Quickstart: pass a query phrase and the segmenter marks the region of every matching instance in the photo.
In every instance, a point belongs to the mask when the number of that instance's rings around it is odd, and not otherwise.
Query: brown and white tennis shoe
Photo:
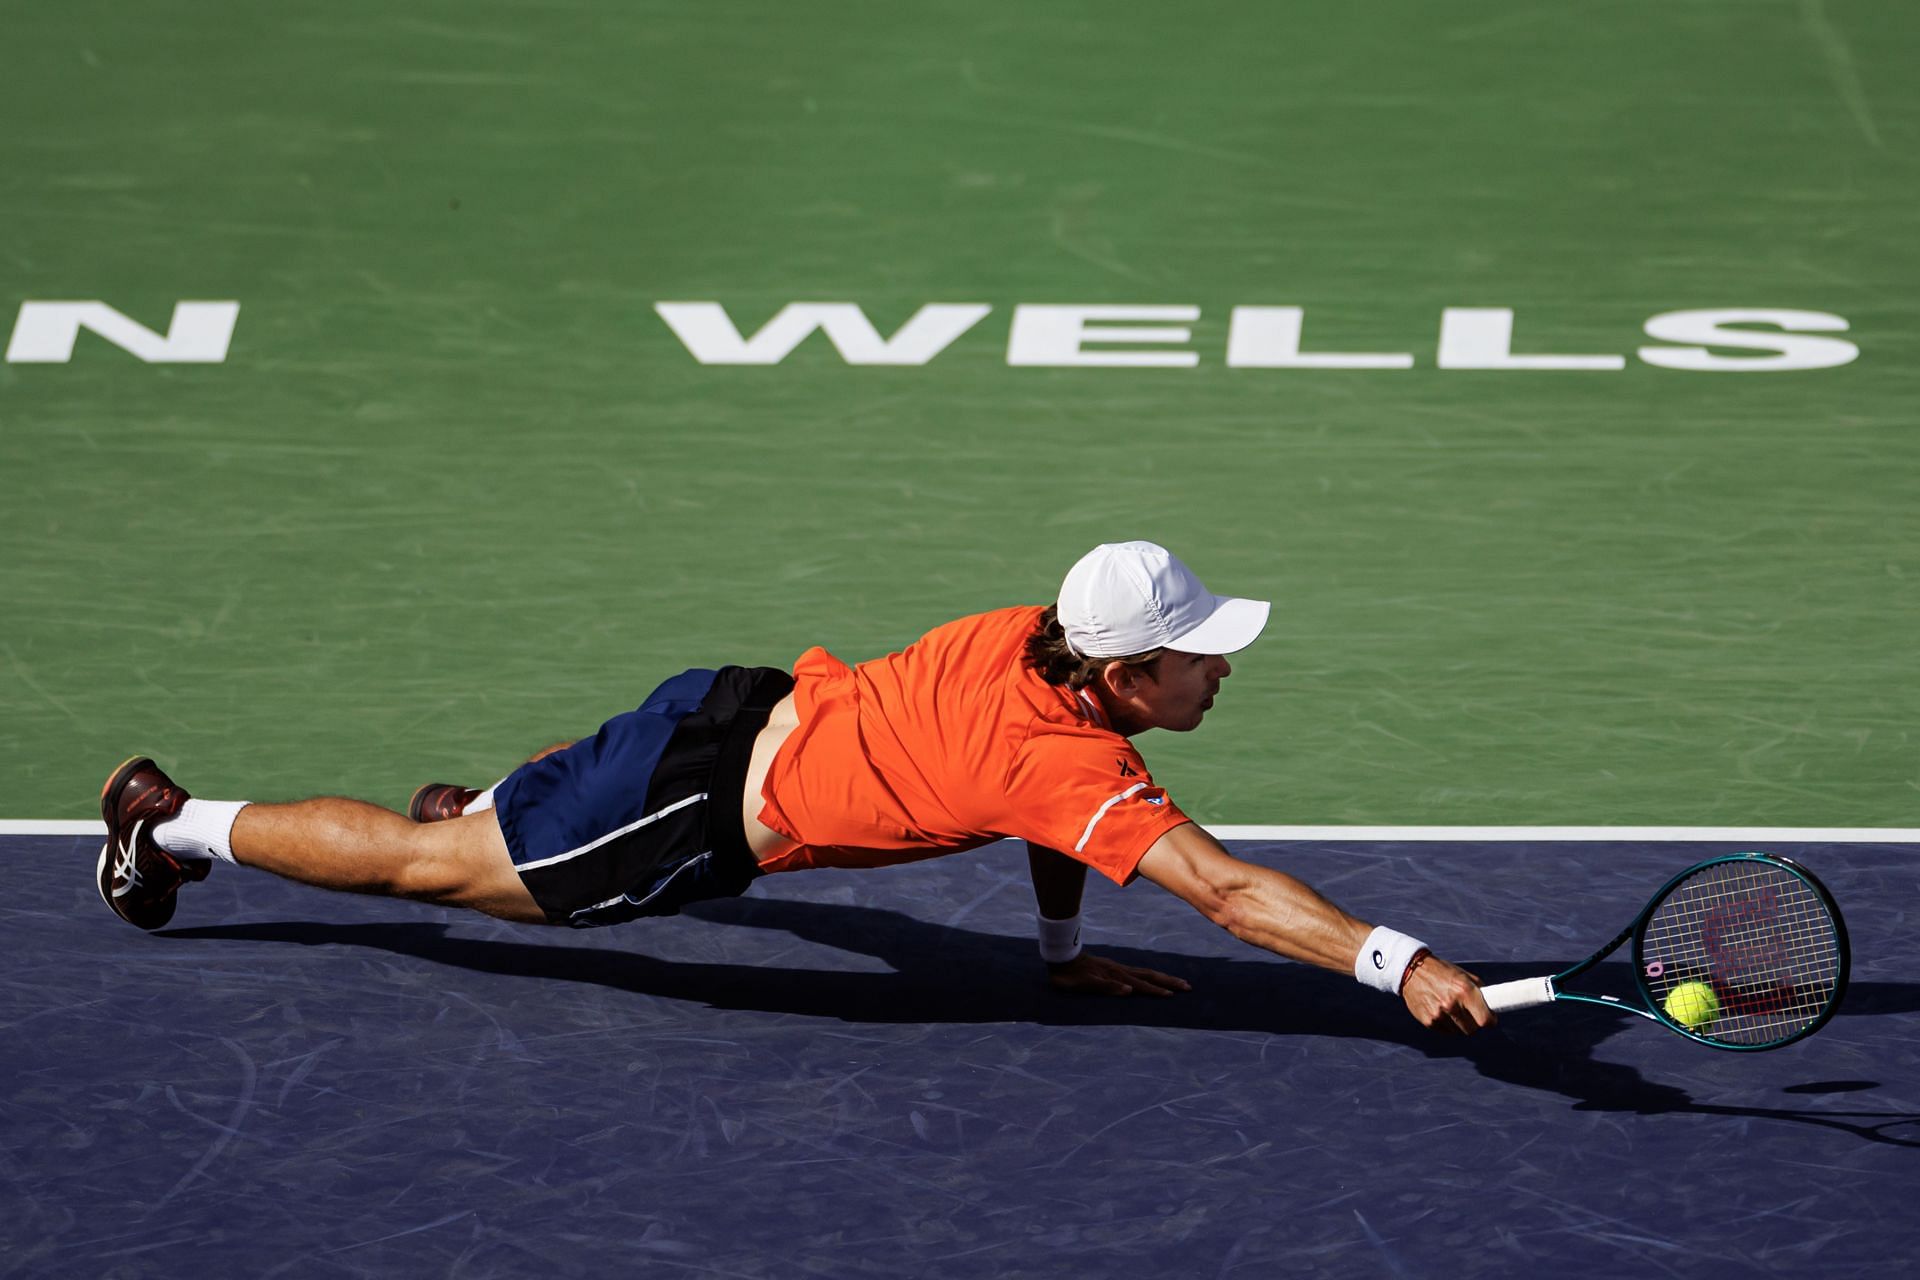
[[[177,859],[157,846],[151,834],[155,826],[176,816],[190,796],[147,757],[133,757],[117,768],[102,787],[101,808],[108,834],[96,871],[101,898],[124,920],[146,930],[162,928],[174,914],[181,884],[206,878],[211,862]]]

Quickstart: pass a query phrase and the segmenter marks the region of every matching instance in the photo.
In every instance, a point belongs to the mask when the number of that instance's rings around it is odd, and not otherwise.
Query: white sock
[[[227,802],[188,799],[176,817],[153,828],[152,837],[162,849],[179,858],[197,860],[219,859],[231,863],[235,862],[231,844],[231,833],[237,815],[248,802]]]

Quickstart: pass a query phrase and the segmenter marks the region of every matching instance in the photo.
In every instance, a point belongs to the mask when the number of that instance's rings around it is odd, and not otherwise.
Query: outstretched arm
[[[1114,995],[1146,994],[1163,996],[1190,989],[1189,984],[1178,978],[1149,969],[1126,965],[1082,950],[1068,960],[1048,963],[1049,983],[1057,990],[1075,993]],[[1038,914],[1045,921],[1078,920],[1087,866],[1058,852],[1029,842],[1027,846]]]
[[[1156,841],[1138,865],[1139,874],[1175,894],[1240,939],[1286,957],[1350,975],[1372,927],[1333,904],[1304,883],[1286,874],[1236,859],[1199,826],[1189,823],[1173,829]],[[1411,1012],[1424,1026],[1468,1033],[1495,1022],[1472,976],[1434,955],[1409,970],[1400,994]]]

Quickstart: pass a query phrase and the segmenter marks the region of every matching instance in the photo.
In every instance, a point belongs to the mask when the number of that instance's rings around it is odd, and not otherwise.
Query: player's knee
[[[387,891],[393,896],[448,905],[459,905],[474,892],[479,860],[469,843],[447,838],[451,833],[443,831],[421,832],[402,859],[396,861],[390,871]]]
[[[396,896],[452,907],[468,908],[521,923],[546,923],[547,917],[523,884],[490,813],[464,818],[422,830],[407,859],[395,869],[389,892]]]
[[[391,896],[429,902],[449,902],[458,896],[465,882],[458,864],[435,852],[414,853],[391,871],[386,889]]]

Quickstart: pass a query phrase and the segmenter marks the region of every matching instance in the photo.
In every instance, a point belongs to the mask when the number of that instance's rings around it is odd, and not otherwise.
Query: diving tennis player
[[[1156,786],[1133,739],[1151,728],[1185,732],[1200,726],[1231,669],[1227,657],[1255,641],[1269,618],[1267,602],[1213,595],[1175,555],[1150,542],[1099,545],[1067,572],[1055,605],[1004,608],[940,625],[900,652],[852,666],[815,647],[792,668],[691,669],[664,682],[636,709],[614,716],[593,736],[538,755],[486,790],[431,783],[415,793],[407,816],[343,797],[277,804],[193,799],[147,757],[131,758],[107,779],[100,802],[109,833],[96,870],[100,895],[123,920],[150,931],[169,922],[182,884],[203,880],[216,860],[250,866],[315,886],[470,908],[513,922],[591,927],[675,913],[692,901],[743,893],[758,877],[821,867],[877,867],[962,852],[1009,836],[1026,841],[1036,897],[1039,953],[1056,988],[1094,993],[1164,995],[1187,988],[1179,978],[1103,958],[1080,947],[1080,905],[1087,867],[1122,885],[1144,877],[1241,939],[1280,955],[1338,971],[1403,1002],[1422,1025],[1467,1034],[1494,1022],[1474,979],[1409,935],[1353,917],[1292,876],[1235,858]]]

